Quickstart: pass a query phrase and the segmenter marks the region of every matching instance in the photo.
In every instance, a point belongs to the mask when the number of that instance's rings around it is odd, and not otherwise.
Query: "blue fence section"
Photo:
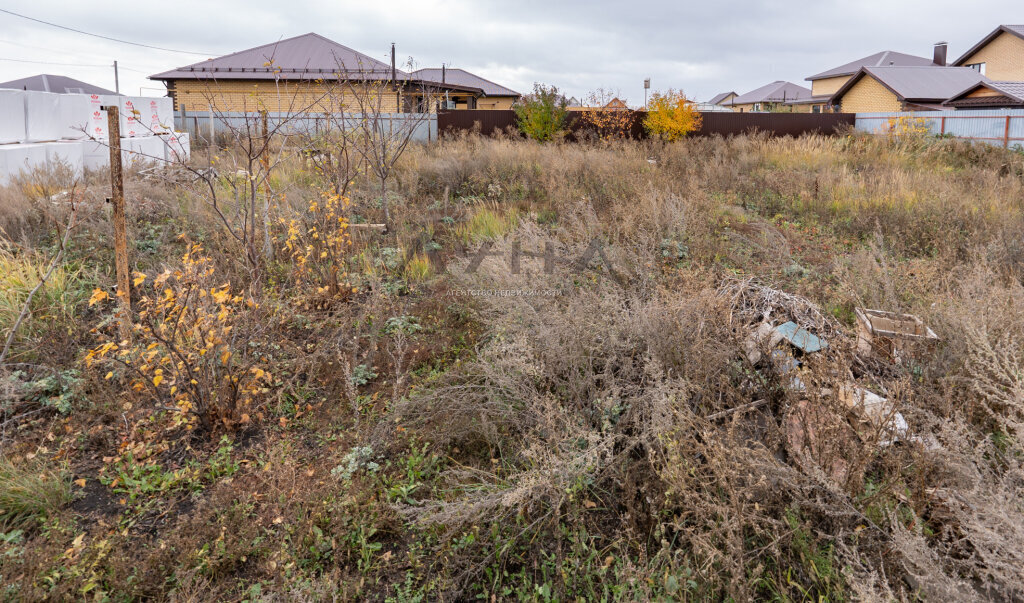
[[[180,110],[176,110],[174,119],[176,130],[188,132],[196,140],[208,140],[217,134],[236,130],[258,135],[262,132],[261,115],[254,112],[231,112],[185,111],[184,116]],[[340,126],[342,118],[347,129],[354,130],[362,114],[293,114],[268,112],[268,126],[290,136],[309,136]],[[437,114],[393,113],[381,115],[382,126],[385,130],[402,131],[408,128],[414,128],[412,139],[424,142],[437,140]]]
[[[855,129],[873,133],[885,133],[891,126],[893,120],[903,117],[919,119],[935,135],[948,135],[983,142],[1007,148],[1024,148],[1024,110],[961,110],[881,113],[856,113]]]

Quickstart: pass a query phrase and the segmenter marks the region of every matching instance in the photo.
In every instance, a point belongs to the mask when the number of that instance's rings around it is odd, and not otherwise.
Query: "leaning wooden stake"
[[[119,108],[115,106],[107,106],[110,159],[110,171],[112,194],[115,260],[117,283],[117,293],[121,307],[120,325],[122,338],[127,339],[130,329],[130,283],[123,178],[119,123]]]

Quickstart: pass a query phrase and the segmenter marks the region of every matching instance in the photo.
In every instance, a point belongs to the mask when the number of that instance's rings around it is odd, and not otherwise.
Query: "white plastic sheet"
[[[33,142],[56,141],[62,137],[60,95],[46,92],[30,91],[23,91],[25,101],[26,141]]]
[[[108,118],[107,113],[103,109],[104,106],[119,104],[119,100],[117,96],[91,94],[87,96],[89,103],[89,115],[90,119],[89,136],[95,140],[107,140],[108,136]]]
[[[166,154],[164,141],[155,135],[147,137],[121,138],[122,154],[125,167],[137,167],[149,164],[164,165]]]
[[[23,91],[8,89],[0,89],[0,144],[23,142],[26,134],[25,123],[25,103]]]

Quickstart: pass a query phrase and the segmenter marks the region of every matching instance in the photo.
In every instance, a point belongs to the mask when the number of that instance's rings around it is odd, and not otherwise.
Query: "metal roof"
[[[200,62],[150,76],[154,80],[191,79],[312,79],[329,77],[333,74],[344,72],[350,79],[385,79],[390,77],[391,71],[390,65],[328,39],[316,33],[309,33]],[[408,79],[408,74],[396,69],[397,79]]]
[[[768,102],[783,102],[803,99],[811,96],[811,90],[790,82],[780,80],[771,83],[741,95],[729,101],[726,105],[732,105]]]
[[[932,66],[930,67],[863,67],[863,71],[869,74],[904,100],[919,101],[944,101],[968,87],[983,81],[990,81],[974,69],[963,67],[946,67]]]
[[[933,65],[933,59],[892,51],[882,51],[808,77],[804,79],[810,81],[834,77],[853,75],[862,67],[871,66],[926,66]]]
[[[958,106],[968,106],[1017,105],[1024,104],[1024,82],[1019,81],[1007,82],[996,82],[988,81],[975,84],[952,96],[945,104],[954,104]],[[966,96],[980,87],[984,87],[998,93],[998,96],[967,97]]]
[[[485,96],[511,96],[520,97],[520,93],[464,70],[456,68],[444,68],[444,85],[454,85],[480,89]],[[410,75],[421,80],[438,84],[442,83],[442,68],[424,68],[412,72]]]
[[[1,83],[0,88],[50,92],[57,93],[76,93],[110,95],[115,95],[115,92],[66,76],[46,74],[37,75]]]
[[[1024,39],[1024,25],[1000,25],[967,51],[959,58],[950,65],[959,66],[967,59],[978,51],[982,47],[991,42],[994,38],[1003,33],[1009,33],[1018,37]]]
[[[732,91],[717,94],[708,101],[708,104],[717,105],[727,98],[731,95],[736,95],[736,93]]]

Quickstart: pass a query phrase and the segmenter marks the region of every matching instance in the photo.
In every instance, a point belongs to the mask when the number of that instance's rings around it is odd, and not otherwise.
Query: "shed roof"
[[[725,104],[730,105],[747,104],[767,102],[783,102],[803,99],[812,96],[811,90],[790,82],[779,80],[738,96]]]
[[[444,84],[465,86],[482,90],[485,96],[522,96],[518,92],[459,68],[444,68]],[[442,68],[424,68],[412,72],[410,75],[421,80],[437,83],[442,83]]]
[[[708,104],[716,105],[720,103],[726,99],[730,96],[736,96],[736,92],[730,91],[728,92],[723,92],[716,95],[709,100]]]
[[[996,106],[1019,105],[1024,104],[1024,82],[1018,81],[1006,82],[996,82],[988,81],[975,84],[948,99],[944,104],[960,106]],[[998,94],[992,96],[972,97],[967,96],[981,87],[988,89]]]
[[[1003,33],[1008,33],[1018,37],[1024,39],[1024,25],[1000,25],[967,51],[960,57],[951,64],[955,66],[960,66],[972,55],[976,53],[981,48]]]
[[[1,83],[0,88],[50,92],[57,93],[76,93],[110,95],[115,95],[115,92],[66,76],[49,74],[37,75]]]
[[[858,81],[863,77],[871,77],[880,83],[902,100],[921,102],[941,102],[980,82],[989,80],[974,69],[963,67],[942,67],[933,65],[929,67],[898,66],[880,67],[863,67],[833,95],[833,102],[837,101]]]
[[[933,65],[933,59],[887,50],[873,54],[805,78],[808,81],[836,77],[854,75],[861,67],[870,66],[926,66]]]
[[[391,71],[390,65],[328,39],[316,33],[308,33],[302,35],[251,48],[150,76],[154,80],[193,79],[306,79],[327,77],[342,71],[354,79],[385,79],[390,77]],[[408,74],[396,69],[397,79],[408,79]]]

